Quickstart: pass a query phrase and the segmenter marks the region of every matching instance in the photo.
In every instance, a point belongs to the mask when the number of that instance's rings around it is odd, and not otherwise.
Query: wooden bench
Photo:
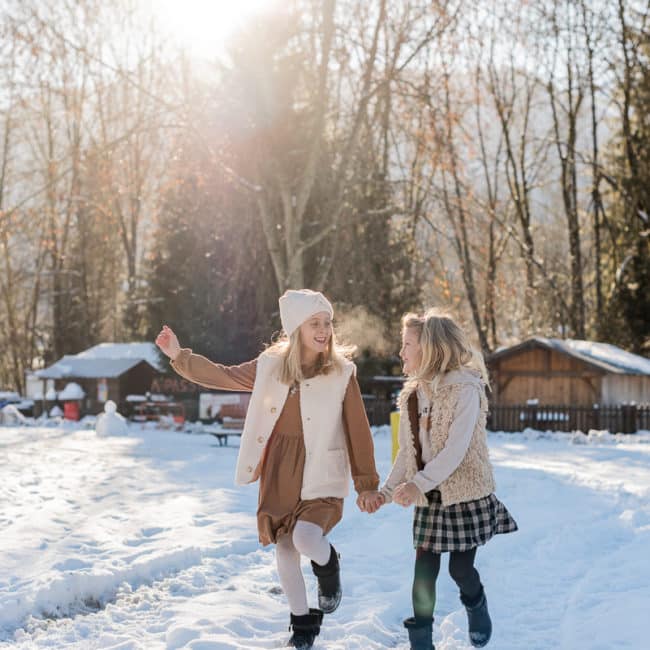
[[[228,439],[230,436],[241,437],[243,429],[244,418],[234,418],[226,417],[221,424],[217,423],[203,427],[203,431],[217,438],[219,446],[228,446]]]
[[[234,436],[241,437],[242,433],[241,431],[223,431],[221,432],[209,431],[210,434],[216,437],[220,446],[228,446],[228,436]]]

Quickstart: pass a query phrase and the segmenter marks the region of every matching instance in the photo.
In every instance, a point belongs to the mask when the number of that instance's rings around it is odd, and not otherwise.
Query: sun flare
[[[148,0],[150,8],[164,31],[170,35],[180,46],[196,55],[207,58],[211,58],[220,54],[228,37],[249,17],[271,5],[273,0]]]

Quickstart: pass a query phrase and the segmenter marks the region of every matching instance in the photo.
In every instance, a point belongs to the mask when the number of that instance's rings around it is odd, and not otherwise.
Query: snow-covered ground
[[[97,437],[93,430],[63,427],[0,427],[0,647],[33,648],[215,650],[283,647],[287,638],[288,610],[278,584],[272,547],[259,547],[255,527],[256,485],[236,489],[231,483],[237,447],[218,447],[215,437],[154,429],[131,428],[125,437]],[[499,494],[519,523],[520,532],[495,538],[478,553],[478,562],[494,621],[493,650],[636,650],[649,647],[646,623],[650,604],[650,433],[628,436],[527,433],[489,435]],[[408,648],[401,620],[410,614],[410,584],[412,572],[411,512],[391,504],[372,516],[358,512],[351,497],[346,503],[344,519],[331,536],[342,556],[344,599],[338,611],[327,618],[314,648],[322,650]],[[465,615],[444,565],[439,582],[434,639],[438,650],[468,649]],[[376,431],[376,453],[380,472],[385,478],[390,464],[390,435],[387,427]],[[308,586],[315,606],[315,580],[305,565]]]

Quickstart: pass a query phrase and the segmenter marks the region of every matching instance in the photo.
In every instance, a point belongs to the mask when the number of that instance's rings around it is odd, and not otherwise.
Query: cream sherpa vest
[[[480,414],[466,455],[454,472],[436,488],[441,492],[441,505],[446,506],[473,500],[487,496],[496,489],[487,444],[486,428],[487,400],[483,383],[470,371],[463,371],[453,383],[439,384],[431,405],[431,418],[430,441],[434,456],[444,448],[457,403],[460,391],[464,384],[472,384],[480,393]],[[399,398],[400,417],[399,438],[400,447],[406,449],[406,481],[411,480],[418,470],[416,454],[408,411],[408,399],[413,391],[403,390]],[[426,505],[426,499],[421,494],[416,505]]]
[[[303,381],[300,386],[300,405],[306,454],[301,493],[301,499],[348,496],[351,473],[342,415],[343,400],[351,376],[355,369],[353,362],[346,361],[342,372],[333,372],[327,375],[320,375]],[[257,361],[256,376],[241,439],[235,478],[236,484],[241,485],[255,481],[259,476],[259,465],[263,451],[288,396],[289,386],[279,381],[280,357],[271,353],[262,353]]]

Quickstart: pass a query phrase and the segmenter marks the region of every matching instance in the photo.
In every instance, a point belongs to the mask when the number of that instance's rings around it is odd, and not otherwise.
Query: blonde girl
[[[375,466],[373,443],[353,363],[346,358],[344,349],[337,345],[332,326],[333,308],[323,294],[308,290],[289,290],[278,300],[285,337],[253,360],[234,367],[217,364],[180,346],[172,330],[165,325],[155,342],[172,361],[172,367],[184,378],[208,388],[252,392],[241,440],[234,481],[241,485],[260,480],[257,521],[259,539],[263,545],[276,544],[277,568],[283,590],[289,602],[291,637],[287,645],[302,649],[311,648],[320,630],[323,614],[334,612],[341,599],[339,556],[326,536],[340,520],[351,474],[358,495],[357,504],[366,511],[366,498],[375,497],[379,481]],[[318,581],[318,608],[309,608],[300,562],[301,555],[308,557]]]
[[[389,476],[379,493],[378,505],[392,501],[404,507],[415,505],[413,535],[416,556],[412,594],[414,616],[405,620],[412,650],[433,650],[432,627],[436,594],[435,589],[442,553],[449,552],[449,573],[460,589],[460,600],[467,610],[470,642],[477,648],[488,644],[492,629],[484,588],[474,564],[477,549],[496,534],[514,532],[518,527],[510,514],[494,493],[495,485],[488,451],[485,426],[487,410],[486,389],[488,378],[482,355],[470,345],[465,334],[451,316],[436,310],[429,310],[424,315],[406,314],[402,320],[402,343],[400,354],[407,380],[399,398],[400,418],[399,451]]]

